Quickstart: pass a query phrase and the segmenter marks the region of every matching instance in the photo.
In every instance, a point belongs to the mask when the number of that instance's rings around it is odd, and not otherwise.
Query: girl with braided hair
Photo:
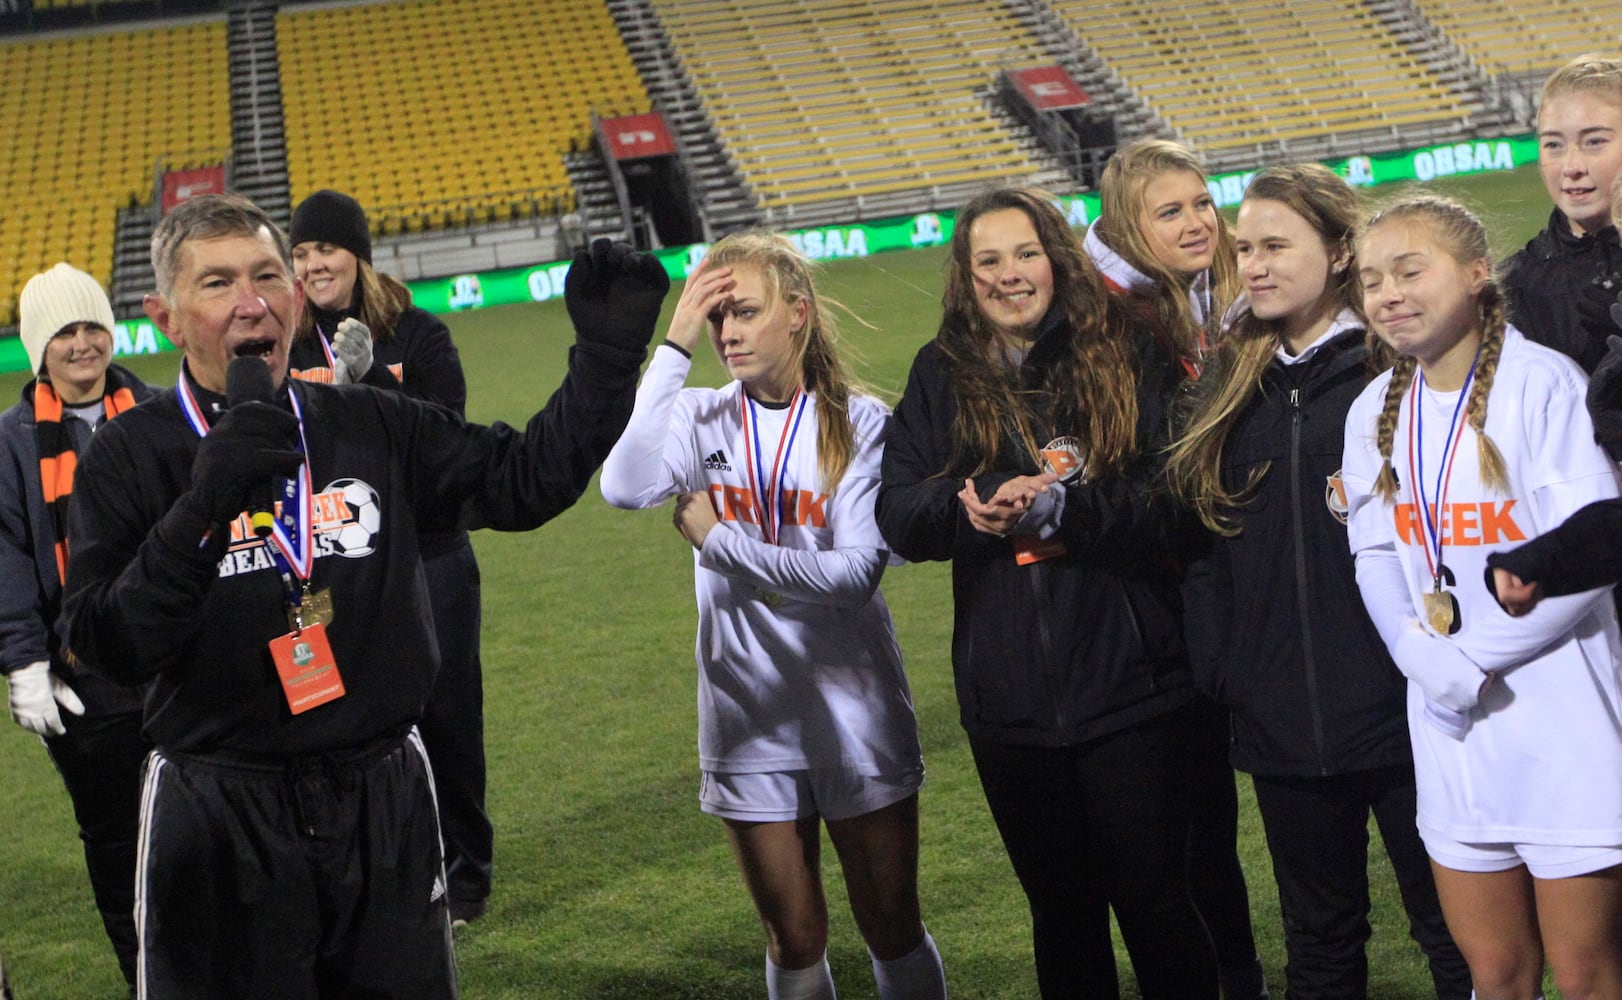
[[[1346,411],[1374,373],[1390,365],[1384,350],[1368,351],[1352,242],[1361,216],[1356,193],[1343,179],[1316,163],[1268,168],[1255,176],[1238,211],[1234,237],[1245,294],[1229,311],[1220,345],[1191,392],[1192,410],[1168,460],[1167,478],[1208,529],[1209,550],[1191,563],[1184,588],[1189,643],[1201,687],[1233,715],[1228,755],[1234,767],[1250,774],[1273,865],[1285,930],[1287,992],[1295,1000],[1359,1000],[1367,996],[1369,923],[1368,824],[1372,813],[1394,871],[1412,934],[1428,957],[1438,998],[1470,1000],[1469,970],[1448,934],[1423,846],[1415,828],[1415,779],[1404,707],[1406,686],[1360,604],[1339,484]]]
[[[674,525],[694,549],[698,610],[700,797],[702,810],[720,818],[767,934],[766,981],[769,1000],[831,1000],[836,994],[827,959],[828,916],[819,863],[823,825],[839,856],[852,909],[868,947],[880,1000],[946,1000],[942,958],[922,922],[917,892],[918,792],[925,777],[912,702],[888,608],[878,588],[889,554],[873,518],[887,408],[855,384],[838,354],[833,316],[815,288],[808,262],[783,235],[746,231],[719,240],[687,279],[665,339],[644,374],[628,427],[604,463],[600,489],[611,506],[647,509],[675,496]],[[719,389],[685,387],[695,349],[708,338],[734,381]]]
[[[1400,356],[1393,370],[1373,381],[1354,403],[1347,418],[1343,472],[1359,586],[1372,620],[1409,685],[1407,709],[1416,767],[1418,821],[1450,931],[1468,962],[1479,1000],[1528,1000],[1539,995],[1546,957],[1563,996],[1622,997],[1622,680],[1615,609],[1606,589],[1549,599],[1524,617],[1506,614],[1482,583],[1489,553],[1549,530],[1586,503],[1619,495],[1615,470],[1597,444],[1583,403],[1585,378],[1571,359],[1529,341],[1505,320],[1504,299],[1492,278],[1486,232],[1479,219],[1455,201],[1423,195],[1399,201],[1372,217],[1357,245],[1358,272],[1371,331]]]

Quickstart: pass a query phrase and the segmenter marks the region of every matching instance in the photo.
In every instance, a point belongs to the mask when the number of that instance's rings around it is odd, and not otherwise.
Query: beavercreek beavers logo
[[[1043,472],[1054,474],[1062,484],[1078,484],[1086,481],[1086,464],[1079,439],[1073,436],[1062,436],[1054,439],[1042,448],[1044,463]]]
[[[1349,507],[1341,471],[1337,468],[1336,472],[1326,477],[1325,499],[1326,507],[1339,523],[1347,525],[1349,517]]]
[[[332,482],[310,499],[313,515],[312,538],[315,558],[337,555],[347,558],[363,558],[376,550],[383,519],[378,493],[369,484],[354,478],[342,478]],[[232,523],[230,547],[219,565],[219,577],[226,577],[275,567],[269,544],[254,534],[245,512]]]

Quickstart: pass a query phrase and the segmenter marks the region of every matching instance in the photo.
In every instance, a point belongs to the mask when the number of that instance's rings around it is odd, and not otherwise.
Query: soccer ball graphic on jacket
[[[361,558],[374,552],[382,518],[378,495],[370,485],[361,480],[346,478],[331,482],[322,493],[337,494],[349,512],[341,526],[328,530],[328,543],[335,554],[350,558]]]

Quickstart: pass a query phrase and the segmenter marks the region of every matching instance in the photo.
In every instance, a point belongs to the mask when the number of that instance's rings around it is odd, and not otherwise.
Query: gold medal
[[[306,582],[302,592],[300,605],[286,609],[290,629],[297,630],[319,624],[326,626],[331,624],[334,616],[330,589],[311,590]]]
[[[1439,583],[1433,591],[1422,596],[1427,619],[1433,630],[1439,635],[1446,636],[1456,631],[1458,627],[1457,604],[1452,594],[1441,587]]]

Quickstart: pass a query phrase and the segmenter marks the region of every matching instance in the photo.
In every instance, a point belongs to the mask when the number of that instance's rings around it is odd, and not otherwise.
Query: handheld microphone
[[[252,356],[241,356],[231,360],[227,372],[227,406],[233,408],[243,403],[255,401],[269,403],[273,402],[275,391],[268,366],[262,359]],[[274,502],[277,486],[267,480],[252,490],[248,507],[251,525],[256,536],[265,537],[271,533],[274,522]]]

